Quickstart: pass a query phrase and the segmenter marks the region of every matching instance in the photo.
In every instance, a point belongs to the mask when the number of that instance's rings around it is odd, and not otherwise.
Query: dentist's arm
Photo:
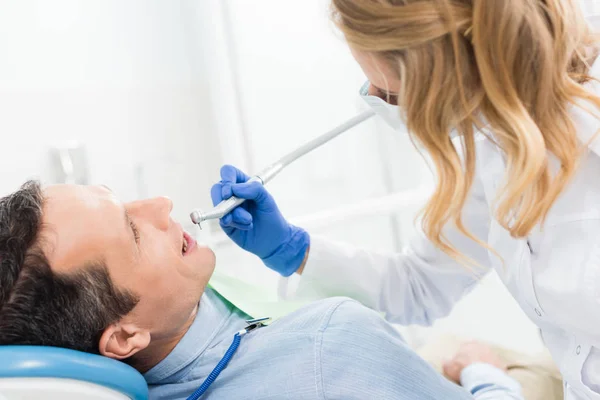
[[[510,377],[503,371],[489,364],[480,363],[478,364],[473,364],[464,369],[460,381],[461,385],[477,400],[524,400],[520,385],[517,381]]]
[[[263,186],[257,183],[246,183],[248,176],[231,166],[224,166],[221,171],[222,180],[211,189],[212,199],[215,204],[234,195],[248,200],[221,220],[221,226],[234,242],[244,249],[259,256],[267,266],[286,277],[301,269],[302,277],[297,296],[312,299],[335,296],[346,296],[356,299],[368,307],[383,312],[389,321],[405,324],[431,324],[435,319],[447,315],[456,301],[469,291],[487,270],[483,268],[474,273],[439,250],[428,240],[422,236],[413,241],[402,254],[382,254],[363,250],[315,236],[310,236],[302,229],[289,224],[281,214],[273,198]],[[483,241],[488,237],[490,219],[481,183],[476,182],[463,213],[463,222],[468,230]],[[450,227],[445,232],[447,239],[461,252],[483,267],[489,264],[487,250]]]
[[[444,364],[444,374],[449,378],[462,386],[478,400],[523,400],[521,385],[515,380],[507,375],[507,365],[491,348],[484,344],[476,342],[463,344],[455,356],[449,361]]]

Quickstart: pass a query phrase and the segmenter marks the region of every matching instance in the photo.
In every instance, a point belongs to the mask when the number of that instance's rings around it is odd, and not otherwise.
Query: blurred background
[[[217,251],[219,270],[274,288],[278,277],[225,239],[216,224],[207,224],[202,233],[190,224],[188,215],[193,208],[210,208],[210,186],[219,180],[220,165],[228,162],[252,174],[301,144],[352,117],[365,108],[357,93],[365,78],[329,21],[327,0],[113,0],[91,1],[69,0],[0,0],[0,194],[7,194],[31,177],[48,183],[108,184],[124,201],[164,194],[174,199],[174,217]],[[389,131],[382,122],[372,119],[294,164],[268,186],[286,216],[315,234],[325,235],[363,247],[384,251],[399,251],[414,232],[413,219],[428,195],[433,180],[426,164],[405,135]],[[409,327],[403,330],[415,346],[438,334],[449,332],[487,340],[529,353],[542,348],[536,330],[523,314],[494,274],[490,276],[456,308],[452,315],[430,328]],[[580,0],[591,19],[600,13],[599,0]]]

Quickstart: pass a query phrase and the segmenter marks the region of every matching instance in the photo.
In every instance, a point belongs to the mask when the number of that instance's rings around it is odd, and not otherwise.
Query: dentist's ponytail
[[[456,258],[462,257],[445,239],[442,228],[452,222],[465,234],[475,240],[462,224],[461,215],[474,179],[476,158],[475,133],[480,130],[499,145],[504,154],[507,168],[503,186],[498,190],[494,217],[515,237],[523,237],[546,218],[552,206],[575,172],[585,144],[580,143],[568,110],[585,100],[589,111],[598,115],[600,98],[587,91],[582,84],[589,80],[589,65],[598,54],[600,43],[587,24],[576,0],[332,0],[334,20],[354,49],[370,53],[388,63],[397,73],[402,85],[398,101],[412,138],[431,155],[437,174],[437,187],[423,214],[423,231],[439,247]],[[462,135],[461,148],[457,151],[448,136],[453,128]],[[553,158],[558,162],[559,168],[551,168]]]

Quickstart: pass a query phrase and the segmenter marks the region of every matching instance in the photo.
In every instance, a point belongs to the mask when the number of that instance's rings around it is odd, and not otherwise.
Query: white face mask
[[[392,105],[377,96],[369,95],[368,92],[371,83],[367,81],[360,90],[360,96],[373,110],[381,118],[386,122],[386,124],[395,130],[405,130],[405,124],[400,115],[400,109],[398,106]]]
[[[397,131],[406,131],[406,125],[401,116],[401,111],[399,106],[389,104],[385,101],[377,96],[369,95],[368,92],[371,82],[367,81],[360,90],[360,96],[373,110],[381,118],[385,121],[388,126]],[[454,129],[450,131],[449,135],[451,139],[459,136],[458,132]]]

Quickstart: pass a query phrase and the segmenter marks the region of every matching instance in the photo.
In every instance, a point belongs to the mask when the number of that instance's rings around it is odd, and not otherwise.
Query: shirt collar
[[[200,356],[219,334],[222,331],[233,312],[234,308],[230,303],[223,301],[212,289],[207,289],[203,295],[200,301],[197,314],[192,324],[184,336],[168,356],[143,375],[149,385],[156,384],[164,379],[173,375],[187,367]]]

